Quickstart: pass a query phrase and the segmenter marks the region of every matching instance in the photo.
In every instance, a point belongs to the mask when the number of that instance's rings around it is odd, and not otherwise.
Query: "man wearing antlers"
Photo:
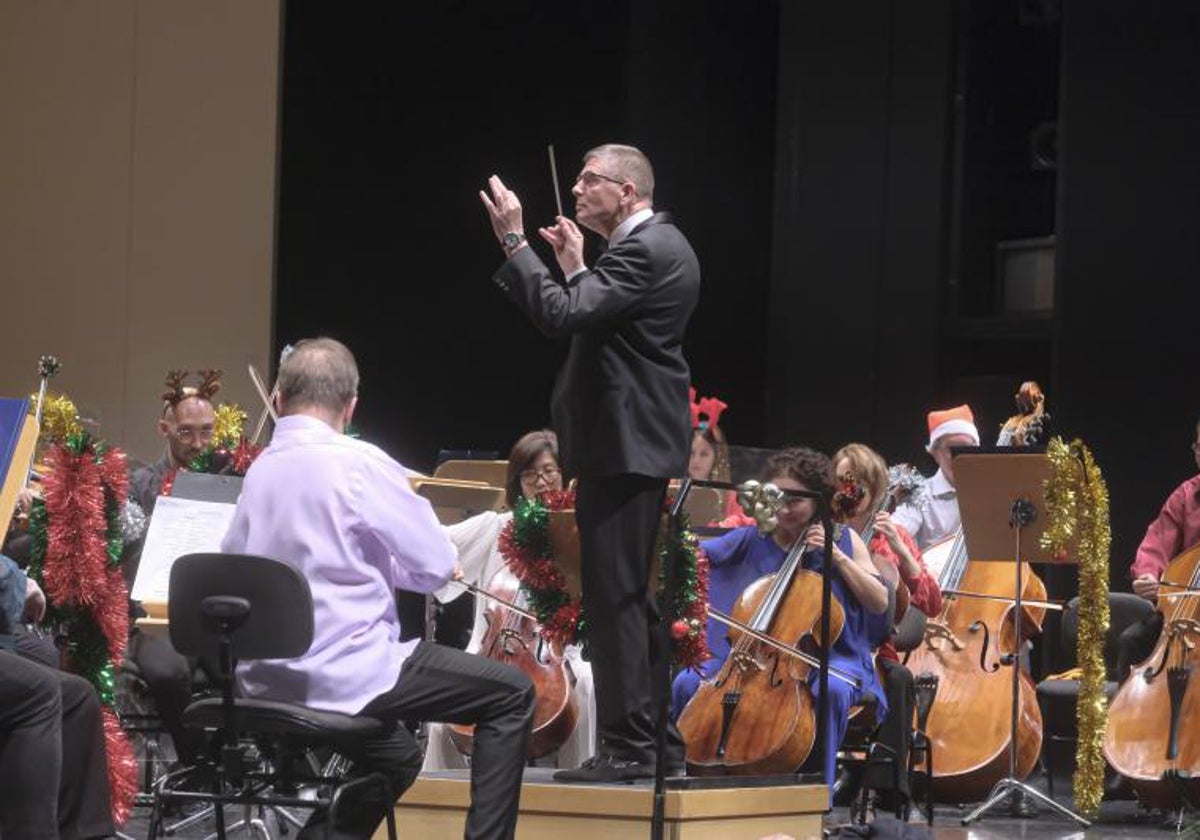
[[[602,235],[609,247],[590,269],[583,264],[583,237],[575,222],[562,216],[538,234],[551,245],[567,282],[558,282],[526,242],[520,201],[495,175],[489,181],[490,195],[479,193],[507,259],[493,281],[547,336],[571,336],[570,354],[558,377],[552,402],[552,418],[567,472],[577,477],[577,522],[580,534],[583,608],[597,701],[599,752],[577,769],[558,772],[559,781],[610,782],[654,777],[656,756],[655,696],[667,687],[653,683],[660,657],[670,655],[660,641],[657,610],[647,580],[668,478],[686,475],[689,453],[689,369],[682,352],[684,332],[699,295],[700,269],[691,245],[666,215],[652,211],[654,176],[645,154],[630,146],[607,144],[588,151],[572,188],[578,224]],[[672,725],[669,735],[668,773],[682,769],[683,741]]]
[[[167,475],[174,470],[185,468],[211,443],[215,424],[215,412],[212,400],[220,387],[221,370],[198,371],[199,384],[185,385],[189,371],[170,371],[167,376],[158,430],[166,442],[166,451],[160,459],[135,471],[130,480],[128,496],[150,515]],[[156,707],[181,759],[188,761],[197,757],[204,746],[203,735],[183,727],[182,716],[191,698],[195,664],[175,651],[167,639],[135,631],[130,638],[125,658],[135,664],[154,697]],[[140,542],[127,553],[124,569],[130,587],[135,578],[141,551]]]
[[[221,370],[202,370],[197,373],[200,379],[199,385],[185,385],[189,371],[169,371],[166,381],[166,389],[162,395],[163,407],[158,423],[158,433],[166,440],[167,450],[160,459],[134,472],[129,489],[129,497],[138,503],[147,515],[151,514],[166,475],[173,470],[184,468],[204,451],[212,440],[215,424],[215,412],[212,400],[220,388]]]

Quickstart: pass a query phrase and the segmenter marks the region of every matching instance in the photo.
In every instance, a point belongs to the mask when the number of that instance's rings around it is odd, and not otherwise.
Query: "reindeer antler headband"
[[[220,390],[222,371],[213,369],[202,369],[195,373],[200,379],[199,385],[189,385],[185,384],[190,372],[186,370],[172,370],[168,372],[165,382],[166,389],[161,396],[166,406],[174,407],[184,400],[195,397],[211,402],[214,395]]]
[[[711,429],[717,426],[721,415],[728,406],[717,397],[706,397],[697,399],[695,387],[689,387],[689,397],[692,425],[693,429]]]

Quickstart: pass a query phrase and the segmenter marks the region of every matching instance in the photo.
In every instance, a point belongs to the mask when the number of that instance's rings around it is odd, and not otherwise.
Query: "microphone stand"
[[[671,629],[676,618],[675,610],[678,556],[671,556],[664,569],[663,604],[658,630],[660,649],[658,672],[653,677],[657,686],[656,753],[651,831],[651,840],[664,840],[665,814],[667,734],[673,678]],[[809,498],[816,501],[818,508],[817,515],[825,528],[825,560],[822,565],[822,601],[819,685],[816,740],[824,752],[828,699],[830,617],[832,594],[830,571],[833,541],[833,525],[829,505],[818,492],[779,490],[782,498]],[[681,517],[687,497],[694,486],[739,492],[742,486],[729,482],[683,478],[668,515],[668,546],[676,546],[681,529]],[[833,780],[825,779],[827,787]]]

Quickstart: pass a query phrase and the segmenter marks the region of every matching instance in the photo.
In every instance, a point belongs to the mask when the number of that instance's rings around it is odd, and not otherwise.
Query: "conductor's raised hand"
[[[554,249],[555,256],[564,274],[568,276],[584,267],[583,254],[583,235],[575,223],[564,216],[557,216],[555,226],[539,228],[538,232]]]
[[[522,207],[516,194],[507,188],[496,174],[487,179],[491,196],[481,189],[479,195],[489,215],[494,232],[501,245],[505,245],[505,234],[512,233],[524,235]]]

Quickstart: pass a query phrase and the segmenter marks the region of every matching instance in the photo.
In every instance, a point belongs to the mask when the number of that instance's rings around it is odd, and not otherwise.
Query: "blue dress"
[[[845,620],[842,632],[829,651],[831,664],[858,677],[862,683],[862,689],[856,689],[835,678],[830,677],[827,734],[824,756],[825,779],[832,780],[836,764],[836,752],[846,731],[850,709],[862,702],[865,693],[873,694],[880,719],[886,711],[886,698],[874,667],[872,650],[886,638],[889,629],[887,613],[871,614],[858,602],[840,576],[835,573],[831,582],[833,594],[842,604]],[[769,536],[760,536],[754,526],[746,526],[702,543],[709,562],[709,605],[729,615],[734,603],[746,586],[761,577],[778,571],[786,558],[786,552]],[[712,657],[695,670],[683,671],[677,675],[672,688],[673,714],[677,716],[694,694],[702,680],[710,679],[718,673],[730,651],[726,626],[710,618],[707,624],[707,640]],[[823,550],[813,549],[804,554],[803,568],[819,572],[822,568]],[[854,553],[849,529],[844,529],[837,546],[849,556]],[[816,671],[809,676],[814,699],[819,698]]]

